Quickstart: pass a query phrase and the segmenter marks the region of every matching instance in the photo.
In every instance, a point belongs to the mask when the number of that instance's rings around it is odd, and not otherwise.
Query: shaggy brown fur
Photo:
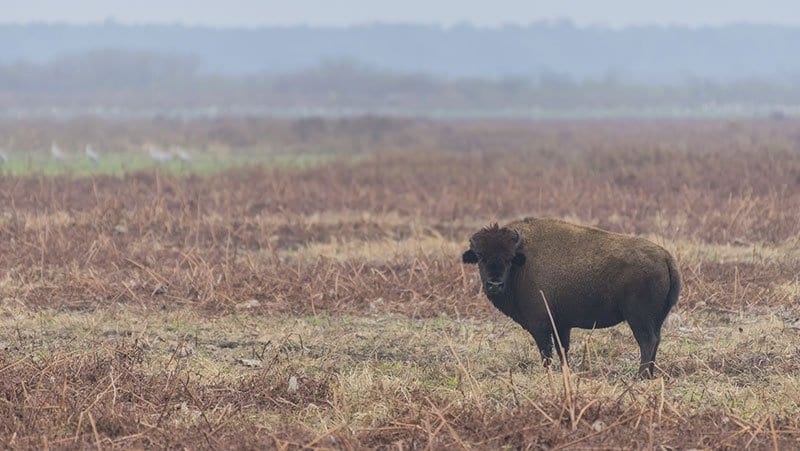
[[[663,248],[645,239],[613,233],[594,228],[579,226],[558,220],[527,218],[501,227],[495,224],[474,234],[462,258],[465,263],[478,263],[484,291],[495,306],[531,333],[546,363],[551,360],[554,334],[561,340],[564,356],[569,348],[570,328],[586,329],[611,327],[623,321],[628,322],[639,345],[641,354],[640,375],[652,376],[662,325],[671,308],[677,303],[680,290],[680,275],[673,257]],[[540,290],[545,294],[557,328],[554,333]]]

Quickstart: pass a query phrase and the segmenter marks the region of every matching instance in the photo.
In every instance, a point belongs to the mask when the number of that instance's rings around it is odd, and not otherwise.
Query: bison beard
[[[475,233],[470,240],[470,247],[462,256],[463,263],[478,264],[484,292],[494,306],[528,331],[533,337],[546,365],[552,358],[553,344],[560,341],[565,356],[569,350],[570,330],[576,327],[585,329],[610,327],[625,321],[629,324],[640,349],[640,375],[651,378],[654,374],[656,354],[660,340],[661,327],[671,308],[677,303],[680,290],[680,276],[673,258],[666,250],[646,240],[576,225],[557,220],[527,218],[502,227],[494,224]],[[541,293],[545,293],[553,317],[552,322]]]

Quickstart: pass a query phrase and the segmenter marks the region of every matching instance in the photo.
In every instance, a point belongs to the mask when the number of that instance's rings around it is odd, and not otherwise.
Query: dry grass
[[[208,446],[305,444],[322,435],[327,445],[375,446],[401,442],[411,445],[495,447],[507,443],[559,446],[579,439],[586,446],[659,444],[668,447],[701,447],[723,442],[734,448],[751,441],[761,447],[771,444],[773,428],[781,445],[796,446],[800,401],[800,355],[796,345],[798,332],[774,316],[673,318],[662,352],[663,379],[636,381],[637,355],[632,335],[624,328],[577,333],[568,387],[573,403],[573,422],[563,405],[564,386],[559,375],[542,370],[526,333],[495,314],[481,320],[443,318],[419,320],[396,316],[260,316],[245,312],[212,318],[185,309],[166,313],[125,307],[78,313],[30,310],[11,305],[4,308],[2,368],[5,423],[1,433],[17,446],[40,445],[42,439],[68,446],[93,444],[131,446]]]
[[[0,176],[0,439],[5,447],[199,447],[467,448],[532,447],[795,448],[800,438],[800,309],[800,153],[796,149],[800,123],[720,123],[452,124],[339,121],[308,128],[243,122],[216,124],[234,153],[237,129],[252,143],[262,142],[264,130],[277,132],[278,139],[311,147],[333,144],[366,152],[356,160],[343,152],[334,163],[307,169],[244,168],[200,177],[141,172],[120,177]],[[645,382],[634,379],[638,353],[628,328],[576,332],[569,374],[542,369],[528,335],[494,310],[480,293],[474,269],[461,266],[459,256],[469,234],[489,221],[525,215],[553,216],[651,238],[676,254],[685,278],[676,316],[670,318],[660,353],[661,378]],[[153,125],[107,125],[111,141],[144,133],[181,140]],[[20,141],[39,127],[69,133],[64,124],[5,124]],[[185,123],[181,134],[204,137],[210,124]]]

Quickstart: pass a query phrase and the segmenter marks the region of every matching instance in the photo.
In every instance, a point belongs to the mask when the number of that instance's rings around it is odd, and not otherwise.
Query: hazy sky
[[[523,24],[546,19],[568,19],[580,25],[594,24],[616,26],[636,24],[681,24],[695,26],[745,22],[800,25],[800,7],[796,0],[685,0],[660,1],[650,0],[572,0],[550,1],[526,0],[242,0],[0,0],[0,22],[70,22],[75,23],[98,22],[110,18],[122,23],[175,23],[229,27],[234,26],[289,25],[301,24],[338,26],[379,21],[386,22],[445,24],[464,22],[487,26],[509,23]]]

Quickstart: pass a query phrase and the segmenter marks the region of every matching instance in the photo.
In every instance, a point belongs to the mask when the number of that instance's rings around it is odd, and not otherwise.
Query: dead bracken
[[[152,121],[108,123],[84,119],[46,123],[5,121],[0,133],[22,148],[38,148],[47,159],[51,140],[72,148],[82,130],[91,129],[108,142],[93,140],[104,152],[91,177],[69,172],[48,176],[32,171],[0,175],[0,444],[7,448],[434,448],[731,448],[797,448],[800,443],[798,312],[800,261],[800,128],[796,121],[707,121],[546,123],[386,121],[378,128],[359,118],[324,121],[326,131],[299,141],[289,121],[250,120],[188,121],[179,128]],[[659,348],[659,379],[637,380],[638,357],[627,329],[573,331],[569,375],[541,368],[530,337],[493,308],[480,292],[480,281],[460,264],[467,237],[480,226],[525,216],[550,217],[646,237],[675,255],[682,272],[683,289]],[[164,167],[114,175],[101,174],[111,152],[148,139],[245,158],[265,148],[308,152],[325,149],[320,159],[307,165],[242,167],[203,174],[172,172]],[[196,151],[191,171],[202,165],[203,151]],[[244,135],[249,149],[233,144]]]

